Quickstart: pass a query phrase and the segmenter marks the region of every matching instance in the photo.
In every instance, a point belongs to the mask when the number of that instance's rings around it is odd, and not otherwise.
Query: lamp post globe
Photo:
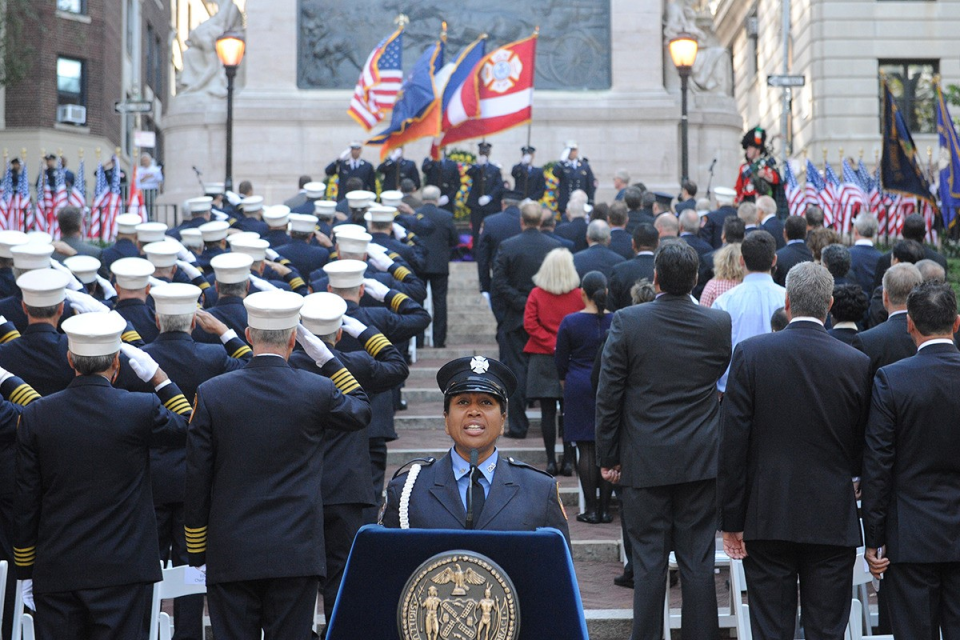
[[[668,45],[669,53],[681,79],[681,130],[682,146],[681,155],[682,161],[681,174],[681,182],[687,180],[689,176],[688,157],[688,105],[687,101],[688,81],[690,75],[698,53],[698,41],[692,34],[682,33],[671,39]]]

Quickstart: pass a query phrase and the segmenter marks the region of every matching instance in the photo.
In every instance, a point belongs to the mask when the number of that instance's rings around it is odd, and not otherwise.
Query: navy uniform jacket
[[[105,249],[101,255],[102,269],[108,273],[113,262],[119,259],[129,257],[140,257],[140,252],[135,243],[128,239],[124,238],[118,238],[114,245]]]
[[[552,250],[561,246],[559,242],[533,229],[526,229],[518,236],[503,242],[496,257],[491,282],[491,300],[496,299],[503,309],[503,326],[505,331],[511,331],[523,327],[523,317],[527,298],[534,285],[532,279],[539,269],[546,255]]]
[[[362,158],[355,161],[350,157],[346,160],[342,160],[338,159],[330,163],[325,169],[325,174],[328,176],[339,175],[338,181],[339,187],[337,199],[339,201],[344,200],[346,193],[345,186],[347,181],[352,177],[356,177],[362,180],[364,190],[376,192],[376,178],[373,165]],[[352,161],[357,163],[356,168],[351,168]],[[312,209],[309,213],[313,213]]]
[[[500,168],[495,164],[488,162],[483,166],[475,164],[471,166],[466,173],[473,181],[466,204],[474,216],[484,217],[501,211],[502,207],[501,200],[503,193],[503,180]],[[479,198],[483,196],[490,196],[491,200],[488,204],[480,206]]]
[[[0,300],[0,314],[13,324],[18,331],[23,332],[29,324],[28,318],[23,310],[23,301],[21,292],[19,288],[10,296]],[[58,327],[69,317],[73,315],[73,311],[68,302],[64,301],[63,313],[58,323]]]
[[[399,241],[391,234],[369,231],[372,238],[371,242],[378,244],[391,252],[398,254],[406,264],[411,266],[418,273],[422,272],[425,259],[425,253],[422,247],[414,243],[410,244]]]
[[[681,201],[676,204],[674,208],[675,212],[678,216],[683,211],[688,209],[692,210],[696,210],[696,199],[692,197],[685,200]]]
[[[37,400],[24,409],[18,430],[17,481],[17,530],[15,549],[20,579],[33,578],[36,593],[62,592],[159,581],[161,577],[154,505],[150,489],[148,450],[151,445],[176,445],[184,443],[191,407],[173,382],[156,393],[134,393],[112,387],[107,379],[98,375],[76,376],[66,390]]]
[[[611,311],[616,311],[633,305],[630,291],[635,283],[639,280],[645,278],[653,283],[654,258],[653,254],[642,254],[621,263],[614,268],[608,284],[607,308]]]
[[[680,233],[680,238],[697,251],[698,257],[700,257],[715,250],[714,248],[697,235],[689,232]]]
[[[813,261],[813,254],[807,246],[804,241],[792,241],[776,252],[777,259],[776,272],[774,278],[775,282],[781,286],[785,286],[786,275],[793,266],[802,262]]]
[[[582,190],[587,194],[589,204],[593,202],[595,190],[595,179],[587,158],[575,160],[559,162],[552,167],[553,175],[558,179],[557,196],[558,211],[565,212],[571,194],[576,190]]]
[[[611,229],[611,240],[609,248],[620,255],[626,260],[632,259],[635,255],[633,248],[631,235],[625,229]]]
[[[515,190],[523,195],[523,199],[528,198],[537,202],[542,199],[546,190],[546,183],[543,169],[521,163],[514,165],[511,171],[511,176],[513,177]],[[561,213],[565,212],[561,209]]]
[[[580,217],[558,225],[554,234],[569,241],[574,245],[570,252],[578,252],[587,248],[588,244],[586,239],[586,235],[588,224],[586,218]]]
[[[628,215],[627,222],[625,226],[625,231],[630,234],[631,239],[633,233],[638,226],[645,223],[654,224],[656,217],[653,213],[651,208],[642,208],[640,209],[628,211]]]
[[[198,257],[197,255],[195,266],[205,272],[212,273],[213,271],[210,265],[212,258],[216,256],[227,252],[227,250],[218,246],[211,248],[204,247],[204,249]]]
[[[719,208],[704,215],[705,220],[700,230],[700,237],[715,249],[722,247],[722,234],[724,221],[729,217],[737,217],[737,209],[732,205],[723,205]]]
[[[478,530],[497,531],[533,531],[539,528],[550,527],[560,530],[569,544],[570,538],[565,512],[560,502],[558,483],[551,475],[500,453],[490,488],[474,528]],[[465,530],[466,511],[453,471],[453,453],[448,453],[432,464],[422,466],[411,493],[409,504],[409,521],[412,528]],[[400,528],[399,509],[400,494],[409,474],[405,473],[396,477],[389,483],[381,523],[388,528]]]
[[[324,463],[322,485],[323,505],[328,506],[338,504],[361,504],[365,506],[374,506],[378,503],[370,481],[368,436],[365,430],[348,432],[331,430],[324,433],[323,440]],[[330,349],[369,395],[387,392],[404,381],[408,375],[408,368],[402,354],[374,327],[370,327],[358,336],[365,349],[348,353],[335,349]],[[298,346],[290,357],[290,364],[295,368],[320,373],[314,361]]]
[[[251,216],[240,215],[232,227],[247,232],[253,232],[257,233],[262,237],[266,235],[269,231],[269,226],[261,219]]]
[[[442,207],[452,213],[454,209],[456,197],[461,187],[461,177],[458,165],[455,161],[446,158],[435,161],[429,158],[425,158],[422,164],[421,169],[424,175],[424,184],[438,186],[441,191],[441,195],[447,196],[449,202]]]
[[[609,280],[612,274],[614,267],[623,262],[624,258],[615,252],[604,246],[599,244],[595,244],[585,249],[575,253],[573,257],[576,270],[581,279],[588,273],[592,271],[599,271]]]
[[[210,221],[201,216],[197,216],[185,221],[176,227],[167,231],[165,234],[176,239],[181,241],[181,236],[180,232],[185,229],[195,229]]]
[[[371,419],[366,394],[336,357],[325,364],[322,376],[292,368],[282,357],[264,355],[252,358],[245,368],[213,378],[199,386],[187,446],[187,490],[185,504],[185,529],[190,565],[207,565],[207,584],[260,579],[326,575],[325,564],[321,483],[323,466],[322,443],[326,429],[361,431]]]
[[[37,323],[27,326],[19,336],[10,334],[10,323],[3,325],[6,335],[0,338],[3,342],[0,346],[0,366],[23,379],[42,396],[48,396],[65,389],[76,375],[67,360],[68,342],[67,336],[59,332],[49,324]]]
[[[426,255],[422,273],[431,275],[444,274],[449,274],[449,264],[452,250],[459,245],[459,236],[451,214],[437,206],[432,204],[425,204],[416,211],[432,224],[434,228],[434,232],[422,236]]]
[[[475,251],[480,283],[480,290],[490,292],[491,273],[500,244],[504,241],[520,234],[521,230],[520,219],[520,210],[516,207],[510,206],[500,213],[492,215],[484,219],[478,243],[479,247]]]
[[[243,336],[247,327],[247,314],[243,298],[232,296],[219,296],[215,306],[208,309],[209,312],[236,332],[238,336]],[[193,337],[196,341],[204,343],[220,343],[219,336],[205,332],[198,325],[193,332]]]
[[[954,344],[934,344],[921,349],[915,356],[881,368],[874,380],[871,409],[867,427],[863,469],[863,510],[866,546],[872,548],[886,546],[886,555],[892,562],[919,563],[960,562],[960,512],[956,507],[960,494],[960,462],[956,455],[960,440],[955,420],[960,411],[960,397],[956,392],[956,381],[960,375],[960,354]]]
[[[323,267],[329,259],[330,252],[326,248],[312,245],[300,240],[294,240],[288,239],[288,243],[276,248],[277,253],[288,260],[299,273],[309,275],[314,271]]]
[[[858,333],[852,340],[851,345],[866,354],[870,359],[870,370],[871,380],[880,368],[912,356],[917,353],[916,346],[912,338],[907,331],[907,313],[898,313],[876,326],[866,331]]]
[[[8,571],[15,571],[15,555],[13,550],[16,515],[14,504],[15,500],[16,478],[17,426],[23,407],[41,397],[19,377],[13,376],[0,385],[0,393],[4,397],[0,404],[0,560],[8,561]],[[0,584],[0,589],[4,589],[6,585]],[[18,402],[13,402],[10,398],[16,398]]]
[[[284,229],[279,229],[275,228],[273,229],[269,229],[266,233],[261,235],[261,239],[268,240],[271,249],[276,249],[279,247],[290,243],[291,239]]]
[[[14,295],[18,290],[13,273],[12,267],[0,268],[0,299]]]
[[[399,190],[401,182],[405,179],[409,179],[413,181],[417,191],[421,186],[421,182],[419,172],[414,161],[404,158],[400,158],[399,162],[389,159],[382,163],[377,168],[377,172],[382,175],[381,187],[383,191],[394,190]]]
[[[117,301],[113,309],[132,325],[146,343],[152,343],[160,333],[156,323],[156,318],[154,309],[143,301],[132,298]]]
[[[315,215],[315,205],[314,203],[321,199],[315,199],[307,198],[304,202],[295,207],[291,207],[291,213],[310,215]]]

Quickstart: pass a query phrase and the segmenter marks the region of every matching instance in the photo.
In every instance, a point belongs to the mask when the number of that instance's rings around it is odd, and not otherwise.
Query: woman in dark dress
[[[833,292],[834,302],[831,308],[830,313],[832,320],[832,327],[827,331],[830,335],[850,345],[859,330],[858,323],[862,321],[868,307],[868,300],[861,287],[855,284],[844,284],[835,287]]]
[[[595,456],[595,395],[591,380],[591,374],[598,349],[611,324],[612,315],[604,310],[607,292],[607,281],[601,272],[594,271],[585,274],[581,284],[581,295],[585,309],[564,317],[558,330],[555,355],[557,371],[563,386],[565,417],[564,443],[575,443],[578,451],[578,474],[585,497],[586,511],[577,516],[577,520],[593,524],[612,521],[609,508],[612,485],[601,479]],[[597,496],[599,488],[599,509]]]

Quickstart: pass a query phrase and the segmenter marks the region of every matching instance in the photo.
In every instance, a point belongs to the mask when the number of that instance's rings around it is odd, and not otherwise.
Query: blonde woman
[[[741,252],[739,243],[733,243],[724,246],[718,250],[714,258],[714,277],[708,281],[700,297],[700,306],[710,307],[719,296],[740,284],[744,276],[744,269],[741,263]]]
[[[524,316],[524,328],[530,337],[523,351],[530,354],[527,379],[527,399],[539,398],[541,407],[541,428],[548,461],[547,472],[557,476],[558,470],[555,455],[557,428],[557,409],[563,395],[557,372],[554,357],[558,329],[564,317],[585,308],[579,287],[580,280],[574,265],[572,254],[564,247],[549,252],[533,278],[534,288],[527,299]],[[563,475],[572,476],[574,455],[572,446],[565,443],[563,460],[558,471]]]

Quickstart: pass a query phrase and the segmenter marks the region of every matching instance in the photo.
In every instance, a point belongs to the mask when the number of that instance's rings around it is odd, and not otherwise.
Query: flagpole
[[[528,147],[531,145],[532,123],[532,106],[533,102],[531,97],[531,103],[530,120],[528,121],[526,146]],[[538,24],[535,28],[533,36],[538,39],[540,28]],[[535,84],[535,77],[532,84]]]

